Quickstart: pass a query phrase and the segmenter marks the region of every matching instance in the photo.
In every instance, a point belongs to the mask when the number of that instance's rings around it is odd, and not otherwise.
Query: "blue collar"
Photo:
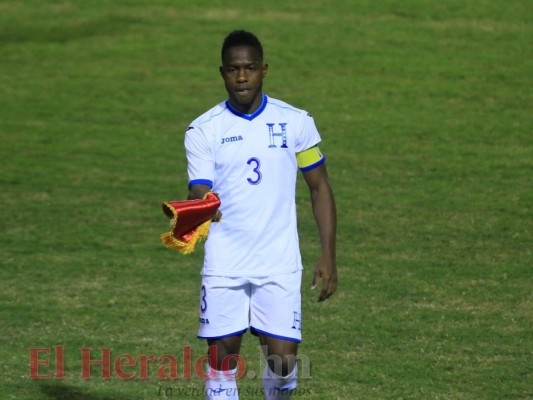
[[[250,114],[246,114],[241,112],[237,110],[230,104],[229,100],[226,101],[226,105],[229,110],[230,111],[235,115],[250,121],[257,117],[258,116],[263,112],[266,107],[268,100],[267,96],[263,94],[262,97],[262,102],[260,106],[254,113]]]

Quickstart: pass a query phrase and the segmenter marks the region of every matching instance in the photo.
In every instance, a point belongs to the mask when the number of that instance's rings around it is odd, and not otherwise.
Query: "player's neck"
[[[262,93],[251,103],[249,104],[239,104],[231,98],[230,97],[229,102],[232,108],[239,112],[243,114],[250,115],[254,114],[258,109],[262,106],[264,97]]]

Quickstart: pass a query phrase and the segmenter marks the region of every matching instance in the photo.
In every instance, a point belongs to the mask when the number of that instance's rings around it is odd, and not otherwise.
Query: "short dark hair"
[[[263,60],[263,48],[258,38],[252,33],[247,31],[241,30],[235,30],[226,36],[222,46],[221,56],[223,60],[225,51],[229,48],[239,46],[250,46],[256,49],[259,53],[261,60]]]

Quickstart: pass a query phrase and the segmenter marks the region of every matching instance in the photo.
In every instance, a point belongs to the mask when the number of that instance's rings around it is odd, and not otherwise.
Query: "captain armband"
[[[308,149],[296,154],[297,162],[298,166],[300,170],[305,172],[314,168],[322,164],[325,160],[325,156],[321,152],[317,145]]]

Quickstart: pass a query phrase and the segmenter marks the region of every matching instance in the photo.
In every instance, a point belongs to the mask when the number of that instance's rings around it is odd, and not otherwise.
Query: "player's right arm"
[[[184,144],[187,158],[187,171],[189,179],[189,186],[188,200],[203,199],[206,193],[210,191],[213,185],[214,179],[214,156],[211,147],[212,147],[208,135],[199,127],[194,124],[189,126],[185,134]]]
[[[189,187],[188,198],[186,199],[190,200],[203,199],[206,193],[210,192],[212,188],[208,185],[198,184],[196,184]],[[222,217],[222,213],[218,210],[217,210],[215,215],[212,219],[213,222],[219,222]]]
[[[188,197],[187,200],[203,199],[206,193],[210,192],[211,191],[211,187],[207,185],[200,184],[196,184],[189,187]]]
[[[194,126],[190,126],[187,131],[185,137],[185,146],[188,164],[189,186],[189,190],[187,198],[189,200],[203,199],[207,193],[211,191],[214,179],[214,163],[211,149],[209,145],[209,141],[202,130]],[[221,213],[218,209],[216,215],[212,218],[215,222],[219,221],[221,217]]]

